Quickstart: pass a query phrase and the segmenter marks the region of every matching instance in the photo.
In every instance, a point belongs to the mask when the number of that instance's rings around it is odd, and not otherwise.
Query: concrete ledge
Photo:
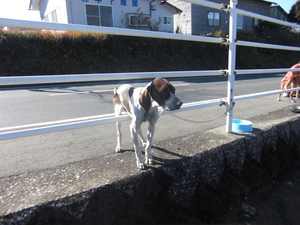
[[[265,178],[276,174],[282,166],[293,160],[298,160],[300,155],[300,123],[299,114],[294,114],[286,109],[250,119],[254,124],[254,133],[225,133],[225,127],[219,128],[154,144],[154,154],[156,165],[151,167],[144,171],[137,171],[133,151],[127,151],[107,157],[84,161],[49,170],[35,172],[1,179],[0,184],[0,224],[100,224],[126,224],[175,223],[190,223],[211,221],[215,216],[221,213],[226,213],[226,209],[233,203],[241,203],[241,198],[246,191],[262,182]]]

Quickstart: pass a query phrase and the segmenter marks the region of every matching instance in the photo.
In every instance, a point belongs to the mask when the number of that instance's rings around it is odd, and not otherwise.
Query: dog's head
[[[166,79],[158,77],[148,84],[146,88],[139,98],[139,101],[144,110],[148,112],[151,106],[151,98],[155,101],[165,110],[171,111],[179,109],[183,103],[178,98],[175,94],[175,90],[174,86],[169,83]]]

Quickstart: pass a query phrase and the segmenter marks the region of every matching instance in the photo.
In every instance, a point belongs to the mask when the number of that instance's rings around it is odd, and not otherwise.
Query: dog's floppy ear
[[[151,106],[151,95],[150,95],[152,87],[153,87],[153,82],[149,83],[145,90],[143,92],[140,96],[139,98],[139,102],[140,104],[146,112],[148,112]]]

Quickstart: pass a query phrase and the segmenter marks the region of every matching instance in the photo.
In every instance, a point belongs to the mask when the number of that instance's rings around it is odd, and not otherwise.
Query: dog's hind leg
[[[117,141],[116,152],[118,153],[122,151],[122,137],[121,126],[121,122],[116,122],[117,136]],[[122,106],[117,104],[116,106],[115,104],[115,116],[119,116],[121,115],[122,107]]]
[[[290,98],[293,103],[297,103],[296,102],[293,97],[294,92],[293,90],[290,94]]]
[[[122,137],[121,128],[121,124],[120,122],[116,122],[117,134],[117,143],[116,152],[118,153],[122,151]]]
[[[279,93],[277,99],[277,101],[281,101],[281,93]]]
[[[293,97],[293,96],[295,92],[296,91],[292,91],[290,94],[290,98],[293,103],[297,103],[296,102]],[[295,88],[294,83],[295,82],[291,82],[291,89]]]

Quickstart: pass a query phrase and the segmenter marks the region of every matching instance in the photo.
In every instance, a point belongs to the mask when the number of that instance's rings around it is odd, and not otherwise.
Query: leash
[[[199,121],[191,120],[184,118],[183,118],[172,113],[170,113],[172,116],[183,121],[193,123],[204,123],[211,122],[220,118],[224,116],[231,110],[234,108],[235,102],[233,102],[233,106],[227,110],[222,114],[212,119],[207,120],[203,121]],[[227,106],[228,104],[227,102],[222,100],[220,103],[220,108],[223,105]],[[161,116],[162,111],[160,114]]]
[[[164,109],[162,109],[162,110],[158,116],[158,118],[161,116],[164,111]]]

